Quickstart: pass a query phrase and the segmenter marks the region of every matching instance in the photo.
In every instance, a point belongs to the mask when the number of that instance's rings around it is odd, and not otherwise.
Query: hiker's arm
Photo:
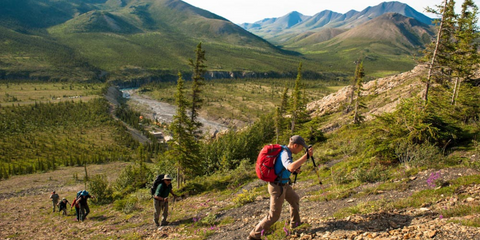
[[[307,153],[305,153],[302,157],[297,160],[289,165],[288,164],[287,170],[293,173],[294,172],[298,170],[301,166],[303,164],[308,160],[307,155]],[[309,156],[312,156],[313,154],[313,148],[309,148],[307,152],[308,152]]]
[[[172,195],[172,196],[176,197],[178,196],[174,194],[172,189],[171,188],[170,192]]]

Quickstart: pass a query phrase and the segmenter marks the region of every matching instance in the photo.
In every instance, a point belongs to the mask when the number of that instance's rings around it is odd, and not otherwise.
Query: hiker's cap
[[[308,148],[308,147],[305,141],[302,137],[298,135],[295,135],[291,137],[290,140],[291,143],[298,144],[302,146],[306,149]]]
[[[173,179],[169,176],[171,175],[166,174],[162,180],[171,180]]]
[[[64,200],[66,200],[66,198],[61,199]]]

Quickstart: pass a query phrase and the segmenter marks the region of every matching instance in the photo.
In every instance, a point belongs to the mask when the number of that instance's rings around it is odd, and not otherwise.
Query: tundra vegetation
[[[368,183],[381,183],[375,188],[362,194],[373,194],[377,191],[402,188],[403,180],[424,170],[464,167],[480,170],[480,82],[473,76],[478,70],[478,56],[474,39],[478,38],[476,24],[477,6],[466,0],[461,15],[446,15],[449,4],[454,2],[446,0],[445,8],[439,10],[451,24],[444,24],[439,31],[451,30],[452,35],[440,35],[443,43],[454,42],[451,46],[429,48],[426,56],[432,59],[430,78],[424,82],[428,90],[413,89],[413,97],[400,100],[394,111],[382,113],[367,121],[364,117],[369,109],[390,97],[386,94],[364,96],[362,85],[366,71],[360,61],[352,81],[355,86],[351,101],[344,101],[342,109],[349,109],[354,102],[354,111],[338,111],[319,116],[310,115],[306,110],[306,104],[331,92],[339,86],[349,84],[335,80],[321,82],[303,78],[301,62],[296,79],[203,80],[199,75],[193,73],[194,81],[185,81],[180,73],[176,82],[157,82],[141,87],[140,92],[159,100],[176,104],[179,110],[168,129],[175,138],[167,144],[158,143],[140,144],[132,138],[124,125],[112,118],[110,105],[103,98],[93,97],[87,101],[71,100],[55,103],[56,96],[43,93],[24,95],[30,88],[47,89],[62,88],[62,97],[73,95],[102,95],[106,87],[102,84],[26,83],[2,82],[3,101],[0,110],[0,179],[7,179],[13,175],[52,171],[63,167],[84,166],[84,174],[72,176],[76,181],[82,178],[88,188],[93,194],[101,197],[93,211],[101,211],[100,204],[111,206],[127,220],[136,212],[143,212],[152,204],[146,189],[157,174],[167,172],[177,178],[177,195],[206,196],[224,200],[234,194],[231,205],[223,205],[219,210],[238,207],[254,201],[256,197],[265,195],[264,185],[247,190],[242,188],[255,179],[254,165],[258,151],[266,144],[275,142],[286,145],[289,135],[300,134],[316,149],[315,158],[320,164],[319,173],[325,187],[318,191],[310,193],[309,201],[326,201],[354,196],[353,189]],[[451,196],[459,189],[470,184],[480,184],[479,176],[464,176],[444,184],[439,176],[432,174],[427,184],[437,187],[414,193],[410,196],[389,202],[377,201],[338,210],[333,216],[343,217],[353,214],[434,204],[440,197]],[[215,212],[188,220],[192,215],[180,209],[172,218],[181,222],[189,234],[205,240],[220,226],[231,224],[229,218],[219,221]],[[207,134],[201,135],[194,115],[186,115],[187,108],[211,118],[243,121],[243,128],[236,128],[233,123],[228,131],[212,140]],[[132,127],[142,130],[154,123],[140,118],[141,114],[122,102],[113,114]],[[132,162],[118,172],[118,176],[113,180],[102,174],[93,175],[88,172],[88,165],[116,161]],[[464,206],[444,210],[440,213],[446,218],[480,212],[478,207]],[[204,52],[198,44],[195,61],[191,61],[192,72],[201,73],[205,63]],[[297,176],[306,182],[315,178],[310,164]],[[272,236],[286,236],[282,232],[288,230],[280,226],[274,226]],[[186,201],[181,204],[186,209],[194,209],[196,215],[205,205],[188,206]],[[460,223],[480,227],[478,220]],[[475,68],[461,68],[458,62]],[[409,81],[425,81],[424,77]],[[324,127],[337,125],[330,131]],[[345,122],[338,122],[343,118],[351,119]],[[17,92],[12,93],[9,88],[15,88]],[[461,50],[462,58],[455,52]]]

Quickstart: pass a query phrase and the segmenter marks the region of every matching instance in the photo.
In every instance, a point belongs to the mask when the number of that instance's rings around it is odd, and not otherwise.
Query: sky
[[[303,15],[312,16],[324,10],[330,10],[342,14],[352,10],[361,11],[368,7],[377,5],[388,0],[298,0],[183,0],[183,1],[216,14],[225,18],[236,24],[247,23],[252,23],[267,18],[275,18],[283,16],[295,10]],[[425,7],[434,7],[443,3],[443,0],[399,0],[399,2],[405,3],[419,12],[431,17],[438,17],[424,12]],[[456,12],[459,14],[463,0],[456,0]],[[480,7],[480,0],[474,0],[475,4]]]

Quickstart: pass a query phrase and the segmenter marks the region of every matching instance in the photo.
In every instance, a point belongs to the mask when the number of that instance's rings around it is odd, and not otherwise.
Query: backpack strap
[[[288,171],[283,165],[283,163],[280,164],[282,164],[282,168],[280,172],[277,175],[277,177],[273,183],[277,184],[281,184],[282,181],[288,180],[288,184],[292,183],[291,182],[290,178],[281,178],[282,174],[284,171]],[[283,151],[287,151],[287,155],[288,153],[287,147],[282,145],[282,149],[283,148],[278,157],[282,158],[281,157],[281,155]]]

